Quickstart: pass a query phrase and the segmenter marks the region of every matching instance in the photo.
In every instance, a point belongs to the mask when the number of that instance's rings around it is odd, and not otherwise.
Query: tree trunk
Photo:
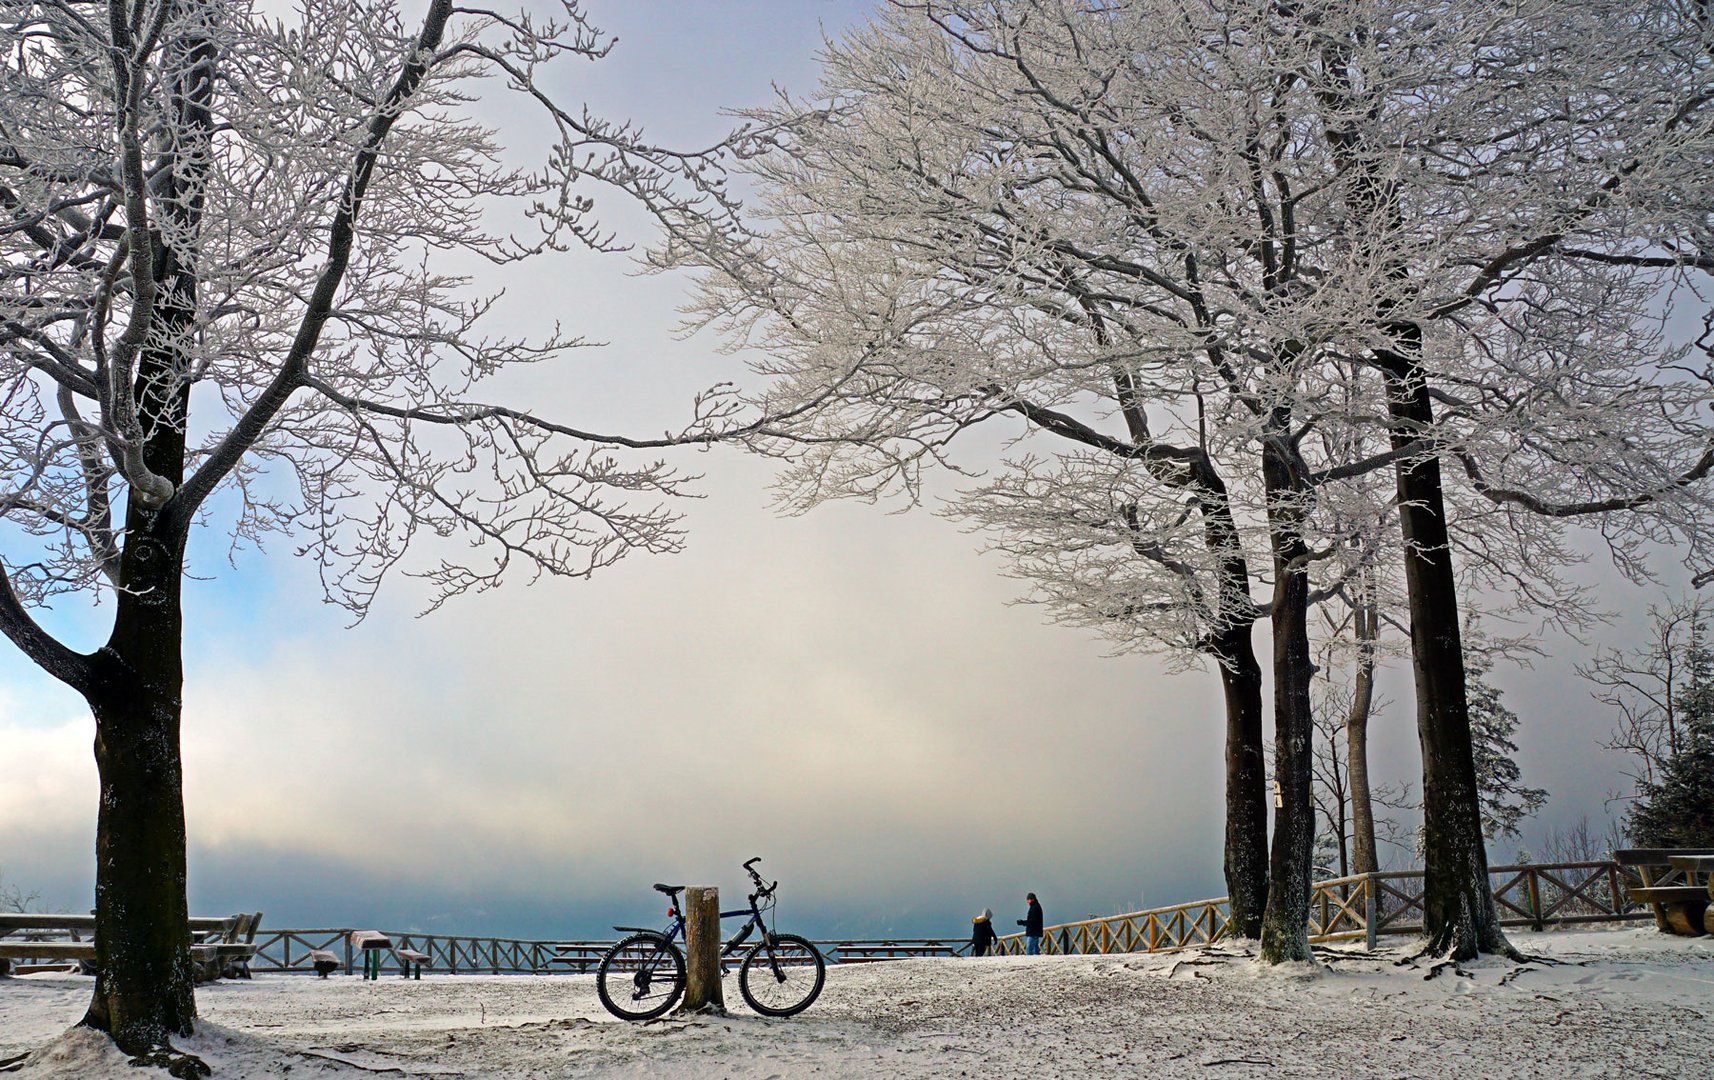
[[[1350,791],[1352,834],[1352,873],[1369,874],[1378,872],[1378,862],[1372,797],[1367,758],[1368,727],[1373,704],[1375,658],[1374,647],[1378,634],[1378,617],[1371,597],[1366,597],[1355,611],[1355,634],[1358,646],[1358,659],[1351,704],[1346,721],[1348,778]]]
[[[720,957],[721,942],[718,891],[715,887],[690,886],[686,888],[684,904],[687,974],[685,994],[679,1012],[725,1014]]]
[[[181,552],[148,534],[149,515],[140,509],[128,514],[132,527],[121,562],[121,591],[111,639],[95,659],[95,681],[86,694],[96,723],[95,752],[100,782],[96,874],[96,982],[84,1024],[109,1033],[121,1049],[182,1076],[206,1074],[200,1060],[171,1052],[170,1037],[192,1034],[195,1012],[186,891],[186,828],[183,810],[180,729],[183,678],[181,648]]]
[[[168,699],[137,681],[116,679],[112,698],[93,706],[97,728],[95,749],[100,778],[96,879],[96,978],[93,997],[83,1023],[109,1033],[122,1050],[138,1056],[164,1049],[172,1037],[192,1034],[195,1012],[186,891],[186,832],[182,806],[178,700]],[[131,681],[132,695],[122,688]]]
[[[1224,863],[1231,934],[1248,939],[1260,938],[1269,885],[1266,757],[1263,742],[1262,675],[1253,640],[1257,610],[1251,596],[1248,564],[1223,481],[1208,456],[1200,455],[1192,464],[1193,485],[1203,519],[1205,547],[1217,558],[1218,603],[1215,626],[1203,647],[1219,663],[1226,713],[1226,822]]]
[[[1262,928],[1261,959],[1271,963],[1312,959],[1307,933],[1315,827],[1312,788],[1314,730],[1310,691],[1313,671],[1307,627],[1308,585],[1307,547],[1301,533],[1304,494],[1290,463],[1271,442],[1263,451],[1263,475],[1267,489],[1269,527],[1274,556],[1275,590],[1273,609],[1275,738],[1274,775],[1281,802],[1275,818],[1268,897]]]
[[[1404,460],[1396,467],[1397,497],[1401,522],[1423,772],[1425,893],[1424,898],[1425,952],[1463,961],[1488,951],[1517,956],[1501,930],[1489,882],[1471,737],[1454,571],[1449,546],[1438,457],[1428,455]],[[1433,409],[1424,375],[1414,356],[1420,345],[1420,327],[1409,325],[1392,328],[1403,343],[1398,351],[1377,353],[1386,377],[1392,444],[1400,449],[1433,429]]]
[[[1334,792],[1336,815],[1334,825],[1339,878],[1347,877],[1351,874],[1350,859],[1351,838],[1348,794],[1343,784]],[[1335,780],[1348,779],[1338,777],[1338,763],[1334,761]]]
[[[1253,647],[1253,624],[1247,621],[1220,634],[1217,650],[1226,710],[1226,816],[1224,868],[1229,900],[1230,934],[1252,940],[1260,937],[1269,881],[1265,757],[1263,746],[1262,672]]]

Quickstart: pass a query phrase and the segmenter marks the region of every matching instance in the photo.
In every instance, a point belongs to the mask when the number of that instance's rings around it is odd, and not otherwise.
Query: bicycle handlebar
[[[757,887],[757,892],[754,896],[765,896],[771,894],[778,886],[778,880],[768,885],[755,868],[755,864],[761,861],[761,857],[755,857],[743,862],[743,867],[749,874]]]

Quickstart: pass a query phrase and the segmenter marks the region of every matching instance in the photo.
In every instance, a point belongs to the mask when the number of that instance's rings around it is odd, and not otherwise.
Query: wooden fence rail
[[[1624,886],[1636,878],[1612,861],[1492,867],[1489,881],[1504,926],[1540,928],[1581,923],[1650,919],[1649,910],[1629,902]],[[1316,881],[1311,897],[1309,933],[1312,944],[1363,939],[1373,947],[1379,936],[1415,934],[1422,928],[1423,871],[1410,869]],[[1173,951],[1217,942],[1228,932],[1228,903],[1224,897],[1045,927],[1043,952],[1057,954]],[[429,954],[428,970],[446,973],[537,974],[588,972],[612,942],[603,940],[535,940],[393,932],[393,944]],[[329,950],[343,957],[348,974],[361,959],[349,946],[349,928],[263,930],[257,937],[259,949],[250,966],[253,971],[308,972],[311,949]],[[968,945],[961,940],[942,938],[829,939],[816,943],[830,963],[963,955]],[[1025,950],[1022,935],[1006,935],[997,944],[998,953],[1019,954]],[[388,953],[382,963],[396,973],[397,961]]]
[[[1637,878],[1614,862],[1580,862],[1490,867],[1490,884],[1503,926],[1538,929],[1578,923],[1643,920],[1652,917],[1646,908],[1629,902],[1625,884]],[[1310,902],[1309,940],[1315,944],[1364,938],[1372,948],[1380,935],[1413,935],[1422,931],[1423,871],[1409,869],[1315,881]],[[1041,950],[1051,954],[1171,951],[1215,942],[1227,933],[1229,917],[1226,897],[1046,927]],[[1000,938],[996,951],[1013,956],[1025,952],[1021,933]]]
[[[613,940],[533,940],[411,933],[388,933],[394,946],[422,951],[431,958],[423,967],[434,972],[460,974],[556,974],[592,972],[601,955],[613,944]],[[343,958],[347,975],[361,965],[362,958],[350,944],[351,928],[286,929],[259,932],[257,939],[258,950],[249,967],[253,972],[313,972],[310,950],[326,950]],[[824,940],[816,943],[829,963],[855,963],[886,959],[956,956],[965,948],[965,942],[955,939],[909,938]],[[383,954],[383,971],[398,973],[398,962],[390,952]]]

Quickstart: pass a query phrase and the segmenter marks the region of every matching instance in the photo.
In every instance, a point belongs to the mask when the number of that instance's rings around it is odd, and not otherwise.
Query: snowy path
[[[912,961],[830,969],[827,992],[804,1017],[772,1022],[738,1010],[730,1018],[631,1025],[614,1022],[597,1005],[590,977],[427,977],[421,982],[269,977],[205,988],[198,997],[207,1032],[189,1044],[229,1079],[366,1076],[763,1078],[817,1076],[906,1077],[1317,1077],[1503,1078],[1548,1077],[1707,1078],[1714,1065],[1714,939],[1672,939],[1650,929],[1513,935],[1520,947],[1560,963],[1485,964],[1464,977],[1448,972],[1432,980],[1385,957],[1342,956],[1320,973],[1265,971],[1241,956],[1215,954]],[[88,980],[33,975],[0,984],[0,1060],[49,1043],[82,1013]],[[13,1076],[57,1079],[139,1076],[99,1039],[73,1032]]]

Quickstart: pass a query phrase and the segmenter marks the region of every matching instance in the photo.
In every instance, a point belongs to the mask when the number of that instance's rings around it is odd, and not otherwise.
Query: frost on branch
[[[555,361],[585,341],[558,328],[530,340],[487,328],[498,295],[485,291],[478,273],[577,247],[609,252],[625,246],[596,217],[598,201],[619,197],[679,223],[698,222],[708,250],[727,242],[732,208],[714,150],[688,154],[651,146],[637,129],[558,102],[542,82],[549,69],[603,56],[612,44],[569,2],[550,17],[430,5],[419,25],[393,3],[305,0],[287,23],[253,4],[148,0],[114,20],[90,5],[13,4],[0,23],[0,506],[10,591],[26,607],[59,593],[113,585],[131,508],[170,534],[207,519],[244,544],[285,533],[321,565],[329,596],[359,615],[422,530],[470,542],[470,555],[429,569],[437,599],[498,583],[507,572],[587,574],[635,550],[674,551],[681,539],[669,504],[692,482],[653,451],[723,437],[737,427],[739,404],[728,387],[705,393],[682,429],[644,440],[580,428],[491,400],[485,388],[508,368]],[[522,165],[471,104],[501,86],[521,103],[540,160]]]

